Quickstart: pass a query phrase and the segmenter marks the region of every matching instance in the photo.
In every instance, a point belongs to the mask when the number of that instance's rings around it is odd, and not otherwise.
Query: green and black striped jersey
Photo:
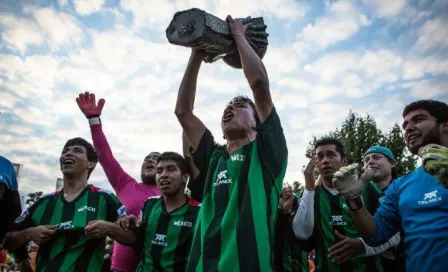
[[[316,271],[343,272],[374,272],[383,271],[379,256],[364,257],[362,256],[355,256],[345,263],[340,266],[328,258],[328,249],[340,241],[335,234],[336,231],[345,236],[353,238],[359,238],[360,236],[355,226],[344,198],[338,194],[334,195],[322,185],[318,185],[315,189],[314,204],[315,223],[312,238],[314,242],[316,251]],[[373,215],[379,205],[379,200],[382,195],[381,190],[371,182],[365,189],[362,194],[366,208]]]
[[[198,190],[203,195],[201,209],[198,219],[198,225],[195,232],[193,244],[187,267],[187,271],[275,271],[274,254],[274,238],[278,204],[287,165],[287,146],[280,120],[274,107],[269,117],[262,124],[257,127],[257,136],[253,141],[237,150],[232,154],[228,153],[225,146],[215,144],[214,139],[210,131],[206,130],[196,151],[191,154],[197,168],[205,175],[202,186],[196,185],[188,188]]]
[[[36,272],[46,271],[51,272],[62,271],[66,272],[77,271],[101,271],[104,259],[105,242],[105,238],[97,239],[89,239],[85,234],[84,229],[90,221],[99,220],[114,222],[120,217],[126,215],[126,211],[124,207],[113,193],[96,187],[92,185],[88,185],[73,201],[67,202],[64,198],[63,190],[56,192],[44,195],[18,218],[15,223],[14,230],[18,231],[37,226],[44,225],[57,225],[57,231],[51,240],[39,246],[37,257]]]
[[[200,204],[192,199],[188,199],[184,205],[168,213],[165,206],[162,196],[154,196],[146,200],[143,206],[140,217],[142,221],[143,248],[141,261],[136,272],[175,271],[185,271],[188,258],[192,242],[198,214],[199,214]]]
[[[293,272],[308,272],[308,254],[300,248],[299,242],[295,235],[292,227],[293,217],[297,211],[299,198],[294,195],[293,209],[294,213],[291,215],[284,215],[279,206],[278,216],[275,233],[275,246],[274,250],[275,254],[275,261],[276,271]]]

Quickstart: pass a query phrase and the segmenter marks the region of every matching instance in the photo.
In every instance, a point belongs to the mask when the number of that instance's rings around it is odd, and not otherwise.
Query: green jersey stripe
[[[89,262],[88,260],[93,257],[95,251],[97,247],[97,242],[101,242],[96,239],[92,240],[89,240],[84,248],[84,251],[80,254],[79,258],[86,261],[78,261],[75,266],[74,271],[101,271],[99,270],[91,270],[89,266],[94,262]]]
[[[261,271],[260,264],[260,259],[258,255],[257,236],[256,229],[254,225],[254,216],[251,201],[245,201],[245,199],[251,200],[251,190],[248,177],[249,168],[251,161],[247,159],[244,161],[241,172],[240,178],[237,185],[238,195],[238,201],[239,219],[237,225],[237,241],[238,253],[239,271]],[[250,151],[248,147],[254,148],[252,144],[244,148]],[[267,233],[264,233],[263,237],[268,237]],[[262,201],[263,197],[262,195],[258,200]],[[266,214],[265,213],[260,215],[265,218]],[[264,224],[263,220],[259,224]],[[246,155],[249,152],[245,152]],[[260,187],[260,184],[256,185]],[[264,222],[268,223],[268,220]]]
[[[194,230],[190,228],[182,228],[179,233],[178,238],[180,244],[184,244],[189,246],[185,246],[177,247],[175,250],[173,259],[175,264],[174,269],[176,271],[181,271],[185,269],[187,263],[188,257],[191,247],[193,238],[191,234]],[[189,205],[187,211],[183,218],[183,221],[188,222],[196,222],[197,216],[198,215],[197,208]]]
[[[165,237],[162,242],[166,242],[166,234],[171,220],[171,216],[168,214],[163,214],[162,205],[157,205],[158,221],[156,229],[156,236],[158,235],[162,235]],[[153,263],[153,269],[157,271],[163,271],[162,262],[162,252],[165,247],[163,246],[153,244],[152,247],[151,252],[151,256]]]

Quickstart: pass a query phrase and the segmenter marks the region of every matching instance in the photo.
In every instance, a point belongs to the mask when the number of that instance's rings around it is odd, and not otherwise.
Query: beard
[[[408,143],[407,144],[408,148],[413,155],[419,154],[418,153],[418,151],[420,148],[429,144],[441,144],[441,139],[439,130],[439,126],[437,125],[430,131],[425,135],[422,136],[422,139],[421,144],[410,147]]]
[[[156,182],[155,175],[143,175],[142,173],[141,178],[141,179],[144,184],[151,185],[156,185]]]

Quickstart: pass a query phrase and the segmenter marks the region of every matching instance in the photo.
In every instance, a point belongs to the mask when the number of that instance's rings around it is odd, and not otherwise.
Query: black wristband
[[[360,196],[356,198],[346,199],[346,203],[350,211],[356,211],[361,209],[362,208],[364,204],[362,196]]]

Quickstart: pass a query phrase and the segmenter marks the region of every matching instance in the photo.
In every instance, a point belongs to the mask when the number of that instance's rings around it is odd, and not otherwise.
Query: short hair
[[[179,168],[182,174],[188,174],[188,168],[186,159],[181,155],[179,153],[173,152],[164,152],[159,156],[157,160],[157,164],[158,164],[162,161],[166,161],[170,160],[174,161]]]
[[[402,116],[405,117],[409,112],[421,109],[425,110],[435,117],[438,123],[447,122],[448,120],[448,104],[445,103],[440,101],[432,100],[420,100],[413,102],[404,108]]]
[[[256,122],[256,126],[260,125],[261,122],[259,118],[258,114],[256,110],[255,104],[253,102],[249,97],[241,95],[239,95],[232,98],[232,99],[227,105],[235,103],[247,103],[253,110],[254,114],[254,118]]]
[[[340,154],[342,158],[346,158],[346,153],[345,155],[344,147],[340,140],[337,139],[333,137],[324,137],[316,141],[316,142],[314,146],[315,151],[319,146],[326,145],[335,145],[336,149],[336,151]]]
[[[89,162],[98,162],[98,154],[94,148],[89,142],[82,138],[78,137],[71,139],[67,141],[63,148],[63,150],[68,147],[70,146],[79,145],[77,146],[82,146],[86,149],[87,153],[87,158]],[[90,169],[88,173],[88,177],[90,177],[90,175],[93,171],[95,167],[94,167]]]

